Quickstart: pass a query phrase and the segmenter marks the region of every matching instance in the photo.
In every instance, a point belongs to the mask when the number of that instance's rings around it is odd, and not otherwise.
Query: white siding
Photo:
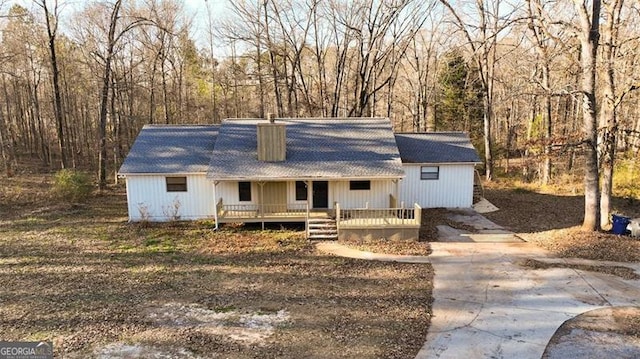
[[[451,208],[468,208],[472,206],[473,196],[474,170],[474,165],[470,164],[430,164],[429,166],[439,166],[439,180],[421,180],[420,175],[421,165],[411,164],[403,164],[406,176],[400,183],[400,200],[409,205],[417,202],[422,208],[436,208],[440,207]]]
[[[258,184],[254,182],[251,183],[251,201],[239,201],[239,195],[238,182],[219,182],[216,186],[216,203],[222,198],[224,204],[230,205],[239,204],[259,204],[259,194],[260,188]]]
[[[342,208],[363,208],[368,204],[370,208],[385,208],[389,207],[389,195],[392,194],[395,196],[396,186],[394,182],[390,180],[371,180],[371,190],[350,190],[349,181],[329,181],[328,187],[329,195],[328,193],[329,208],[334,208],[334,203],[339,202]],[[223,197],[223,204],[258,204],[260,187],[257,183],[252,183],[252,202],[238,202],[238,187],[237,182],[220,182],[216,188],[216,202]],[[287,203],[292,203],[303,204],[307,201],[295,201],[295,181],[287,181]]]
[[[216,186],[216,204],[219,198],[223,198],[223,204],[259,204],[260,188],[259,184],[256,182],[252,182],[251,189],[252,187],[252,195],[251,197],[252,201],[248,202],[239,202],[238,186],[238,182],[232,181],[227,181],[221,182]],[[287,196],[286,203],[306,204],[306,201],[295,201],[295,181],[287,181]]]
[[[333,181],[329,183],[329,204],[332,209],[334,202],[340,203],[341,208],[365,208],[368,203],[369,208],[388,208],[390,204],[389,194],[395,195],[395,183],[391,180],[372,180],[370,190],[350,190],[350,181]]]
[[[304,204],[306,204],[307,200],[297,201],[296,198],[296,181],[288,181],[287,184],[287,203]]]
[[[215,208],[213,183],[206,179],[206,174],[196,175],[182,175],[176,174],[171,177],[183,176],[187,178],[187,192],[166,192],[165,175],[128,175],[126,178],[129,221],[139,221],[145,218],[151,221],[170,221],[175,211],[175,204],[180,204],[177,213],[180,220],[190,220],[214,217]]]

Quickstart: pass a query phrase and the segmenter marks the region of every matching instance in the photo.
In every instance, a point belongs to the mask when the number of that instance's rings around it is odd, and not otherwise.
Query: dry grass
[[[210,223],[202,222],[144,226],[126,224],[126,198],[121,189],[110,191],[81,206],[51,204],[46,195],[46,176],[37,175],[33,178],[0,179],[0,188],[21,189],[17,192],[2,190],[3,215],[0,225],[0,271],[4,283],[0,291],[0,337],[4,340],[53,340],[57,357],[73,353],[85,353],[111,343],[129,342],[166,350],[180,348],[205,358],[217,354],[221,357],[246,358],[406,358],[415,356],[423,343],[429,323],[433,271],[430,266],[355,260],[321,255],[296,231],[255,231],[230,228],[213,233]],[[167,303],[194,305],[213,312],[270,313],[285,310],[288,320],[277,326],[272,335],[259,343],[246,343],[195,325],[164,327],[148,317],[149,308],[156,308]]]

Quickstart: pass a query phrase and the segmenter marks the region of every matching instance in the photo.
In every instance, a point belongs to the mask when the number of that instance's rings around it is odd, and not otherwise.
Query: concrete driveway
[[[548,351],[544,353],[556,331],[564,322],[581,314],[596,309],[640,305],[640,280],[624,280],[616,276],[568,268],[534,269],[521,265],[527,259],[575,265],[614,265],[630,267],[640,274],[640,264],[591,261],[587,260],[554,258],[545,250],[520,238],[472,210],[460,212],[452,219],[475,228],[473,233],[446,226],[438,226],[440,242],[431,242],[432,254],[428,256],[404,256],[362,252],[334,242],[317,243],[317,247],[322,251],[341,256],[371,260],[417,263],[431,263],[435,272],[431,323],[426,341],[415,359],[439,358],[466,359],[486,358],[525,359],[587,358],[640,358],[640,338],[632,339],[611,335],[606,325],[593,332],[578,330],[567,335],[556,336]]]
[[[567,320],[589,310],[612,306],[637,306],[640,302],[640,282],[623,280],[615,276],[564,268],[538,270],[524,267],[519,263],[529,258],[553,261],[545,251],[535,245],[522,242],[488,242],[486,237],[482,243],[431,243],[433,252],[430,258],[435,271],[433,315],[428,336],[416,359],[435,358],[541,358],[550,340],[558,328]]]

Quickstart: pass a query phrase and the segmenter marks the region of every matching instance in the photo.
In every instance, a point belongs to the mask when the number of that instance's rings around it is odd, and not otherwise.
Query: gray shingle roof
[[[212,155],[208,173],[209,178],[220,180],[229,179],[262,179],[266,180],[294,178],[354,178],[400,177],[404,175],[399,154],[389,120],[380,118],[343,118],[341,119],[280,119],[276,121],[286,123],[286,160],[282,162],[265,162],[257,160],[256,124],[265,120],[260,119],[242,120],[227,120],[221,125],[219,135]]]
[[[395,134],[396,141],[403,163],[477,163],[481,161],[467,134],[460,132],[433,132],[429,133],[399,133]]]
[[[145,125],[136,139],[119,171],[123,175],[129,174],[156,173],[170,174],[175,173],[195,173],[199,172],[206,173],[218,132],[219,125]]]

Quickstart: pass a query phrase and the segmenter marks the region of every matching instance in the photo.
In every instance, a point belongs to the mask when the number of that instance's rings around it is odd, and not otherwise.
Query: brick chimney
[[[258,123],[257,126],[257,146],[258,160],[268,162],[281,162],[286,160],[286,127],[284,123],[276,122],[272,114],[267,114],[267,121]]]

